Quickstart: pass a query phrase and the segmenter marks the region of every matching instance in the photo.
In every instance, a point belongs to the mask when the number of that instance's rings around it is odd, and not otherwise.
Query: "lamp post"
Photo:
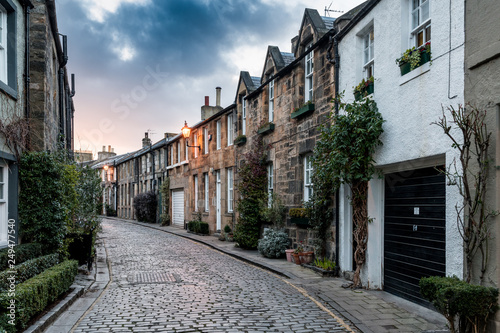
[[[197,148],[200,150],[201,150],[201,146],[193,145],[189,145],[189,137],[191,132],[191,128],[188,127],[187,122],[186,120],[184,126],[181,130],[184,138],[185,138],[186,142],[186,146],[188,147],[192,147]]]

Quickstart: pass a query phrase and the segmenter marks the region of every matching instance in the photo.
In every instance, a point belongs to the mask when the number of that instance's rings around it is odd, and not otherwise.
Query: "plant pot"
[[[274,131],[275,125],[274,123],[269,123],[259,128],[257,132],[260,134],[266,134],[270,132]]]
[[[410,72],[411,70],[411,65],[408,61],[407,63],[404,63],[400,65],[401,76],[402,76]]]
[[[309,252],[305,252],[299,253],[299,255],[301,263],[308,264],[312,262],[313,260],[314,252],[312,251],[307,251]]]
[[[315,105],[312,103],[310,103],[303,106],[296,111],[291,114],[291,117],[292,119],[307,115],[311,113],[315,110]]]
[[[373,94],[374,92],[374,84],[373,82],[371,83],[365,88],[366,94],[367,95]]]
[[[242,137],[237,138],[234,142],[234,144],[239,145],[239,146],[245,144],[247,140],[248,139],[244,136]]]
[[[294,251],[294,249],[287,249],[286,251],[285,249],[286,257],[287,261],[292,262],[292,255]]]
[[[420,54],[420,65],[422,65],[430,61],[431,57],[430,53],[425,50]]]
[[[292,217],[291,216],[290,221],[292,224],[296,224],[298,226],[309,227],[309,220],[308,218],[298,217]]]
[[[292,253],[292,258],[294,263],[298,265],[302,264],[301,263],[301,262],[299,254],[296,253]]]
[[[354,97],[356,101],[357,101],[361,100],[362,96],[361,92],[357,91],[354,92]]]

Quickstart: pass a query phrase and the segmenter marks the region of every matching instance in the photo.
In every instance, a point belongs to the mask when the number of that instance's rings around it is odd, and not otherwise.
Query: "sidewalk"
[[[449,332],[446,328],[446,321],[442,315],[438,313],[382,291],[368,290],[355,290],[341,288],[347,281],[341,278],[335,278],[321,277],[311,270],[282,259],[271,259],[263,257],[256,251],[243,250],[235,247],[235,243],[231,242],[219,241],[217,237],[196,235],[178,227],[168,226],[163,227],[159,225],[127,220],[115,219],[159,230],[180,236],[204,244],[236,258],[253,264],[283,277],[290,283],[307,291],[309,295],[326,305],[335,313],[345,318],[362,332],[370,333],[395,332]]]

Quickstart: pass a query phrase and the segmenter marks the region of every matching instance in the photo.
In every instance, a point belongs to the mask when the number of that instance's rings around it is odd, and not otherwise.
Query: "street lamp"
[[[201,146],[191,145],[189,145],[189,137],[191,132],[191,128],[188,127],[187,122],[186,120],[184,126],[181,130],[184,138],[185,138],[186,142],[186,146],[189,147],[194,147],[199,149],[200,150],[201,150]]]

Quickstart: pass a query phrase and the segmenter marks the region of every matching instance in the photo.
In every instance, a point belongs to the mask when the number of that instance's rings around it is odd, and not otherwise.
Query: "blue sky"
[[[210,96],[210,105],[215,105],[215,87],[222,87],[222,107],[227,106],[234,102],[239,71],[249,71],[252,76],[261,76],[267,45],[277,45],[281,51],[290,52],[290,40],[297,34],[305,8],[314,8],[323,16],[325,6],[346,11],[360,4],[361,0],[314,1],[298,0],[259,0],[253,1],[231,0],[56,0],[59,32],[68,36],[69,72],[76,74],[75,119],[75,149],[98,151],[110,144],[118,154],[139,149],[145,132],[150,131],[154,142],[160,140],[165,132],[179,132],[185,120],[191,125],[200,121],[200,108],[204,101],[204,96]],[[342,14],[332,13],[332,18]]]

